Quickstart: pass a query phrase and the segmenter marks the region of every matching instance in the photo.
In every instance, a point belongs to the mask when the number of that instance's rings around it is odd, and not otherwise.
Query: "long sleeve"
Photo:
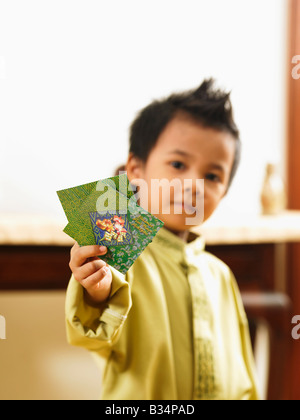
[[[87,304],[84,298],[84,289],[72,276],[67,291],[65,312],[66,310],[66,325],[67,337],[70,344],[84,347],[91,351],[95,351],[104,355],[110,351],[111,346],[115,343],[118,338],[131,307],[131,295],[130,286],[124,275],[111,268],[113,276],[112,289],[108,301],[98,307],[93,307]]]

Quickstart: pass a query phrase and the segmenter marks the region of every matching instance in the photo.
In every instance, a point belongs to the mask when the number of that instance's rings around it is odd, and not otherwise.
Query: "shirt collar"
[[[197,235],[191,232],[189,234],[188,242],[184,241],[176,235],[164,227],[162,227],[157,234],[153,239],[154,243],[161,246],[170,248],[186,255],[197,254],[201,253],[205,248],[205,242],[203,237]]]

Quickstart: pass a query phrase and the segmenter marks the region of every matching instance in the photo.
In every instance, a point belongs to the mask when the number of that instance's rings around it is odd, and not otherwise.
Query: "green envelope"
[[[121,175],[63,190],[57,192],[59,198],[69,223],[64,227],[64,232],[77,241],[80,246],[93,245],[106,245],[109,251],[103,256],[99,257],[119,271],[125,274],[134,262],[152,240],[164,223],[138,205],[133,191],[126,174]]]

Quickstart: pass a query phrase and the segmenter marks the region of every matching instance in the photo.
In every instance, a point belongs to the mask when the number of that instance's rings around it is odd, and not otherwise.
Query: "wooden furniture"
[[[300,242],[300,212],[289,211],[277,216],[264,216],[234,215],[223,220],[211,219],[202,226],[193,230],[205,237],[207,250],[220,258],[229,265],[236,277],[241,291],[253,336],[253,345],[257,326],[266,325],[270,335],[270,354],[267,393],[267,399],[288,399],[290,395],[289,383],[290,375],[288,360],[290,356],[292,311],[288,295],[286,273],[286,244]],[[68,264],[73,241],[61,231],[66,222],[37,217],[0,215],[0,290],[66,289],[71,274]]]

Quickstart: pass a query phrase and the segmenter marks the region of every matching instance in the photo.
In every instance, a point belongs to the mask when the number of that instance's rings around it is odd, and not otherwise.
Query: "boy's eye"
[[[219,182],[220,181],[220,177],[217,175],[213,173],[209,173],[205,175],[205,179],[211,181],[215,182]]]
[[[170,165],[176,169],[183,169],[185,165],[181,162],[179,161],[173,161],[170,163],[172,164]]]

